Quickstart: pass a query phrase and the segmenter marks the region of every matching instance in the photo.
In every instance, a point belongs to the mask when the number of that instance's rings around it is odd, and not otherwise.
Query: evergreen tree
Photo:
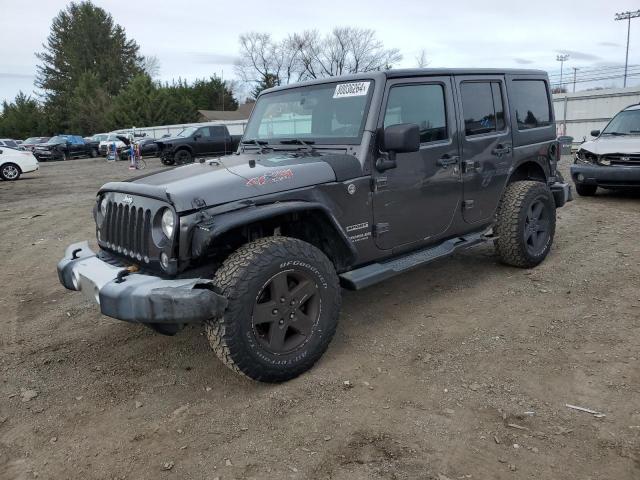
[[[208,79],[199,79],[194,82],[189,90],[189,96],[198,110],[237,110],[239,104],[234,97],[232,92],[225,83],[218,76],[213,76]]]
[[[0,137],[23,139],[32,136],[39,136],[48,134],[47,127],[44,120],[42,109],[38,102],[20,91],[13,102],[9,103],[4,101],[2,105],[2,114],[0,114]]]
[[[74,91],[79,85],[80,80],[85,73],[90,72],[94,75],[101,88],[109,95],[115,95],[136,75],[142,71],[143,58],[139,53],[139,47],[134,40],[128,39],[123,28],[115,23],[111,15],[101,8],[88,1],[71,3],[54,18],[43,52],[36,54],[43,64],[37,66],[36,86],[44,91],[48,114],[61,131],[69,126],[69,103]]]
[[[80,78],[78,85],[73,91],[70,106],[69,128],[72,132],[84,135],[88,135],[108,131],[110,130],[109,117],[109,111],[111,107],[111,100],[108,94],[101,85],[98,76],[92,72],[86,72]]]
[[[190,88],[185,86],[178,88],[157,86],[146,74],[141,74],[133,79],[114,100],[110,114],[110,119],[115,128],[128,128],[134,126],[138,127],[180,123],[197,121],[197,113],[194,105],[185,93]]]

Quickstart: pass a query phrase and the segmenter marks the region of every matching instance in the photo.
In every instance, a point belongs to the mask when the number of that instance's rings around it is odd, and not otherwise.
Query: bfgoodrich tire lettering
[[[549,252],[554,238],[556,221],[555,202],[552,194],[546,184],[533,181],[518,181],[508,185],[499,204],[495,229],[497,239],[495,243],[497,254],[504,263],[519,267],[529,268],[537,265],[545,259]]]
[[[212,348],[223,362],[232,369],[256,380],[268,382],[281,382],[296,377],[310,368],[323,354],[335,333],[340,307],[340,290],[338,278],[331,262],[319,249],[303,241],[286,237],[268,237],[244,245],[229,257],[217,271],[214,280],[216,287],[228,300],[228,306],[222,318],[212,319],[205,324],[205,329]],[[285,291],[291,293],[272,297],[271,291],[280,291],[271,283],[274,279],[285,286]],[[268,317],[271,312],[274,320],[261,321],[261,314]],[[270,342],[281,331],[282,342]],[[307,293],[300,298],[294,298],[303,288]],[[286,296],[286,302],[278,303]]]

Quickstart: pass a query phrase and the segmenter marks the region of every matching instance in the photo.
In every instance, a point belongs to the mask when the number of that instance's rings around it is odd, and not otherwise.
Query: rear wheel
[[[594,196],[596,193],[597,189],[597,185],[590,185],[579,183],[575,183],[577,193],[581,196]]]
[[[253,379],[266,382],[281,382],[296,377],[310,368],[322,356],[335,332],[340,308],[340,289],[337,275],[331,262],[319,249],[303,241],[285,237],[269,237],[254,241],[241,247],[227,259],[216,273],[213,284],[228,299],[228,306],[222,318],[211,319],[204,325],[213,350],[228,367]]]
[[[184,164],[193,162],[192,161],[192,157],[191,153],[187,150],[186,149],[182,149],[175,152],[174,157],[174,162],[177,166],[178,165]]]
[[[511,183],[507,186],[498,208],[495,230],[497,238],[495,243],[497,254],[504,263],[519,267],[529,268],[537,265],[545,259],[549,252],[554,238],[556,218],[555,203],[552,193],[544,183],[532,181],[519,181]]]
[[[10,181],[14,181],[20,178],[21,172],[20,168],[16,165],[12,163],[6,163],[0,167],[0,176],[3,180]]]

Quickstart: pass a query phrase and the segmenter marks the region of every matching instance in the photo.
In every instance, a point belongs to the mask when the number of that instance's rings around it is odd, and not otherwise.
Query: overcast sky
[[[494,0],[487,2],[466,0],[439,2],[428,0],[307,1],[303,0],[253,1],[186,0],[167,2],[160,0],[95,0],[96,4],[110,12],[114,18],[140,46],[142,54],[158,56],[161,66],[160,78],[165,81],[180,77],[190,79],[224,73],[225,78],[234,78],[233,64],[238,50],[238,35],[251,30],[269,32],[278,39],[291,32],[314,28],[324,32],[336,26],[353,26],[374,29],[387,47],[398,48],[405,58],[399,66],[413,67],[421,49],[425,49],[432,67],[524,67],[556,71],[560,65],[554,60],[559,52],[569,53],[571,57],[564,68],[575,66],[584,68],[624,63],[627,23],[613,20],[615,12],[639,9],[638,0],[564,2],[543,0],[529,2]],[[20,89],[31,94],[37,60],[34,55],[48,36],[52,19],[68,2],[52,0],[0,0],[0,99],[12,99]],[[630,64],[640,64],[640,18],[632,21]],[[630,85],[640,84],[640,76],[630,79]]]

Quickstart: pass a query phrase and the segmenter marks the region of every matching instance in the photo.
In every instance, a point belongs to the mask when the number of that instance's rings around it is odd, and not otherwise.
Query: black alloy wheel
[[[530,204],[525,221],[524,236],[525,243],[528,253],[534,256],[539,255],[548,243],[550,233],[549,229],[550,225],[549,218],[549,213],[546,208],[544,201],[540,198]]]
[[[263,286],[257,298],[253,309],[252,320],[253,333],[263,348],[273,354],[290,353],[305,344],[319,319],[321,302],[317,286],[311,277],[305,272],[296,270],[287,270],[276,274]]]

